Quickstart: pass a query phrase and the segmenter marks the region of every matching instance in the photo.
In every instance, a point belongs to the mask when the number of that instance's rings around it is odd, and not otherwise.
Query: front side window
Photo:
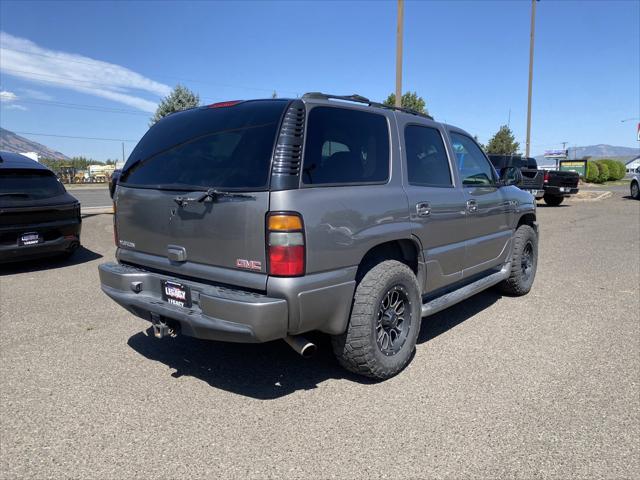
[[[408,125],[405,129],[405,140],[408,180],[411,185],[425,186],[448,187],[452,185],[449,163],[442,137],[438,130],[433,128],[415,125]]]
[[[327,107],[316,107],[311,110],[308,117],[303,172],[303,183],[308,185],[337,184],[381,183],[387,181],[389,176],[389,137],[386,117],[381,115],[350,109]]]
[[[486,158],[481,150],[473,140],[465,135],[452,132],[451,134],[452,146],[455,153],[459,171],[463,185],[470,186],[491,186],[496,184],[496,175],[493,167]]]

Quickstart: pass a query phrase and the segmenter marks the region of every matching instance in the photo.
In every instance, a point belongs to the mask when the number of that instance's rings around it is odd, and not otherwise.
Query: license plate
[[[38,244],[42,242],[42,237],[37,233],[35,232],[23,233],[19,238],[18,241],[19,246],[27,246],[34,245]]]
[[[191,295],[189,287],[175,282],[167,281],[162,281],[162,298],[170,304],[182,307],[191,307]]]
[[[537,195],[538,191],[536,190],[532,190],[530,191],[533,196]]]

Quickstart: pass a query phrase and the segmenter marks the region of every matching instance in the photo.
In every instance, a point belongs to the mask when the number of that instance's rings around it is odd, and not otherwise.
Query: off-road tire
[[[497,286],[503,293],[514,296],[521,296],[526,294],[530,291],[534,281],[537,268],[538,252],[538,236],[532,227],[528,225],[521,225],[516,231],[514,237],[514,244],[511,261],[511,268],[509,277]],[[524,266],[525,256],[529,245],[532,256],[532,263],[529,275],[526,274]]]
[[[551,195],[545,194],[543,198],[546,204],[550,206],[559,206],[564,201],[564,197],[563,196]]]
[[[632,181],[630,187],[630,196],[635,199],[640,201],[640,186],[639,182],[635,181]]]
[[[349,371],[380,380],[389,378],[400,372],[412,358],[419,332],[421,320],[421,297],[419,284],[413,271],[403,263],[393,260],[386,260],[372,267],[362,278],[355,291],[350,319],[346,332],[332,337],[333,350],[340,364]],[[376,326],[378,322],[378,313],[387,294],[396,287],[401,288],[407,299],[404,306],[411,316],[406,338],[397,353],[389,356],[383,353],[376,338]]]

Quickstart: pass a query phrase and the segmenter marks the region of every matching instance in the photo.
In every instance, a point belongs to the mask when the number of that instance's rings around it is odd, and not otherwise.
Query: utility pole
[[[401,107],[402,93],[402,61],[403,39],[403,27],[404,5],[404,0],[398,0],[397,30],[396,43],[396,77],[395,100],[395,107]]]
[[[536,2],[539,0],[532,0],[531,18],[530,35],[529,73],[528,84],[528,103],[527,120],[526,143],[526,157],[529,157],[530,153],[530,140],[531,118],[532,87],[533,70],[534,48],[535,21],[536,7]]]

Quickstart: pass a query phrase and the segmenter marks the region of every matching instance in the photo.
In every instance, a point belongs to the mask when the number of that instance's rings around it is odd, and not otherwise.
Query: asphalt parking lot
[[[46,261],[5,269],[0,278],[1,322],[0,478],[51,477],[98,478],[362,478],[502,477],[517,478],[640,478],[640,203],[617,194],[598,202],[571,201],[556,208],[538,208],[541,235],[538,274],[531,294],[513,299],[488,291],[424,321],[414,361],[399,376],[382,383],[367,382],[344,372],[333,359],[327,339],[319,335],[320,353],[310,361],[300,358],[283,342],[255,345],[213,343],[182,337],[158,341],[148,334],[149,323],[131,316],[100,292],[96,265],[113,258],[111,215],[87,216],[83,228],[84,249],[68,262]]]

